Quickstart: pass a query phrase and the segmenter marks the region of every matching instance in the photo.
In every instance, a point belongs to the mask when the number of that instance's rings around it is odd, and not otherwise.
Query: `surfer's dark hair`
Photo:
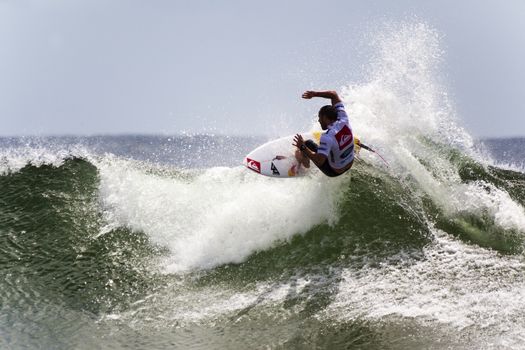
[[[319,116],[320,117],[324,115],[324,116],[333,121],[337,119],[337,111],[335,107],[331,105],[326,105],[322,107],[321,107],[318,114]]]

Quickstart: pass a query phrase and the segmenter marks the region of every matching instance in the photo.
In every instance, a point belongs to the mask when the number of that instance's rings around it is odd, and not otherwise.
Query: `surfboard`
[[[288,178],[292,177],[305,176],[313,169],[317,167],[311,162],[308,169],[301,166],[295,157],[295,152],[297,148],[293,146],[294,135],[289,136],[270,141],[258,147],[249,153],[244,159],[243,164],[249,169],[259,174],[272,177]],[[319,144],[322,131],[314,131],[301,134],[304,140],[312,140]],[[357,146],[358,144],[358,138],[354,137]]]

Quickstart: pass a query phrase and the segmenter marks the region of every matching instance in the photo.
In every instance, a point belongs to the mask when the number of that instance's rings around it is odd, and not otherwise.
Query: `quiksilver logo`
[[[249,158],[246,158],[247,166],[249,168],[259,173],[260,173],[261,169],[260,162],[254,160]]]
[[[340,140],[339,145],[342,147],[343,146],[350,141],[351,137],[350,135],[343,135]]]

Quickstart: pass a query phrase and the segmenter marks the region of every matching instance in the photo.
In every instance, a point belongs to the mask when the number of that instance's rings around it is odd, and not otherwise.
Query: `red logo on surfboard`
[[[339,150],[342,150],[352,142],[353,138],[351,130],[345,125],[335,136],[339,146]]]
[[[254,160],[249,158],[246,158],[246,163],[248,168],[257,172],[258,173],[262,172],[261,171],[261,167],[260,162]]]

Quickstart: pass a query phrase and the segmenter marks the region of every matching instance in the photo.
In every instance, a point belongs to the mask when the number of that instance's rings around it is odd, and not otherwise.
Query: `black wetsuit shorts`
[[[327,159],[319,169],[327,176],[332,177],[336,177],[343,174],[345,172],[338,174],[330,165],[328,159]],[[317,152],[318,148],[318,146],[314,141],[310,140],[306,140],[305,142],[305,146],[309,149],[314,152]]]

